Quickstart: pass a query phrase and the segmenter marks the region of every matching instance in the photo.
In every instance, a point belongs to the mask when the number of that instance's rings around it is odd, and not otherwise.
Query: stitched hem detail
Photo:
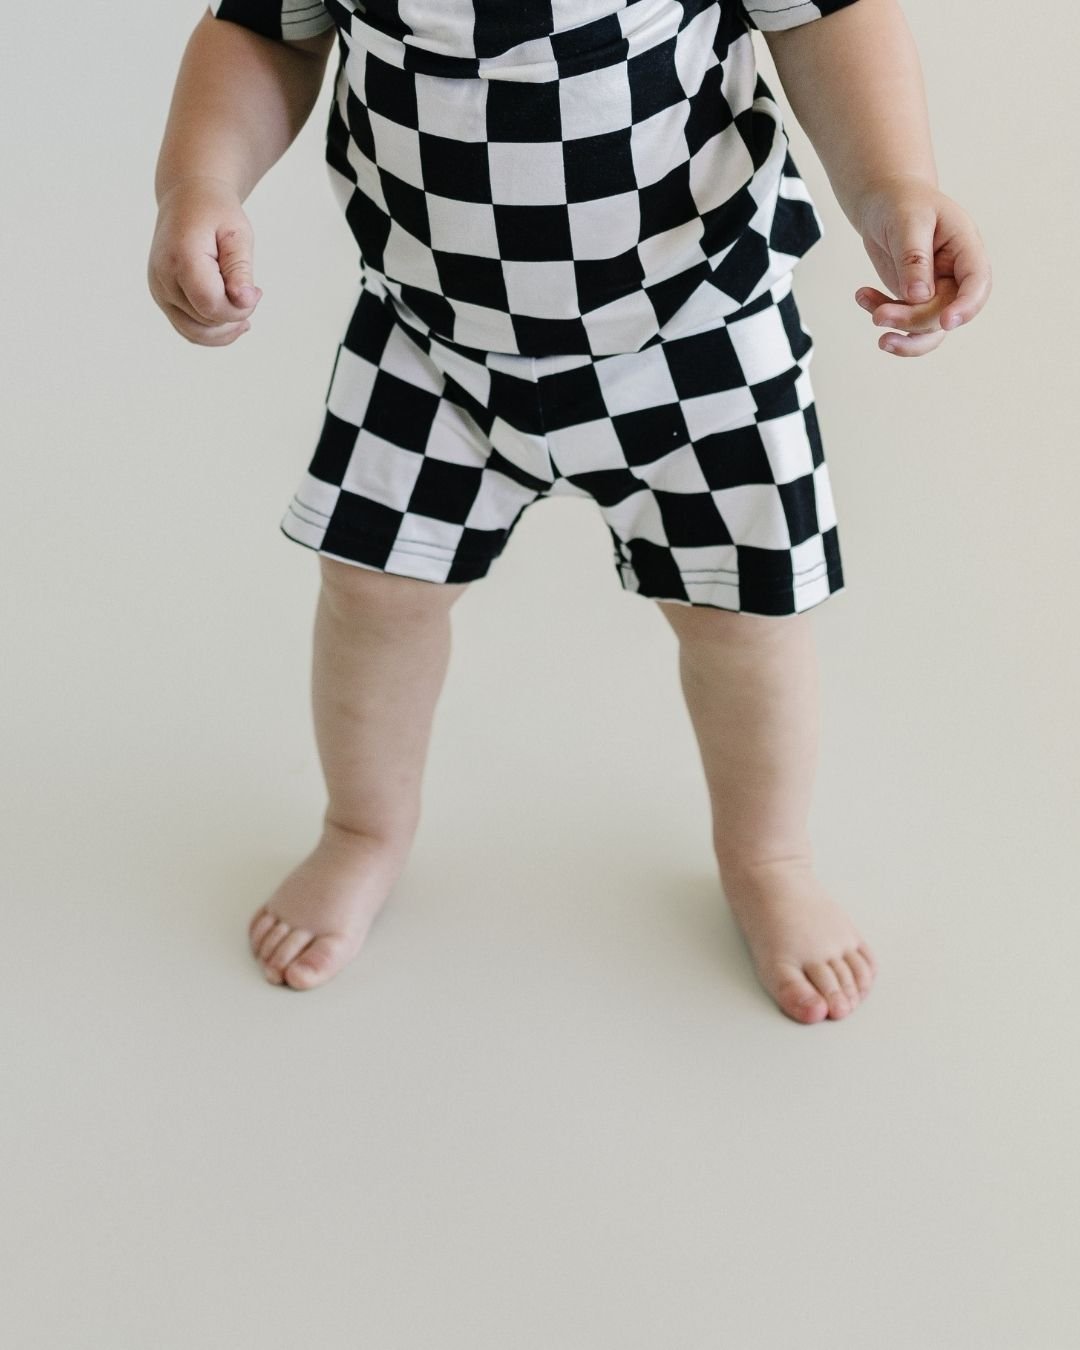
[[[755,592],[766,594],[784,594],[792,591],[796,592],[825,578],[836,585],[833,590],[843,589],[844,581],[842,566],[835,566],[824,569],[809,569],[791,584],[783,583],[772,585],[755,584],[753,588]],[[732,569],[696,569],[680,572],[680,577],[691,585],[718,584],[729,585],[737,589],[740,583],[739,574]],[[620,560],[616,563],[620,573],[641,580],[631,565]],[[653,596],[649,598],[669,598]]]
[[[462,560],[470,562],[494,561],[499,555],[501,548],[496,552],[473,545],[448,546],[421,539],[405,538],[397,532],[375,527],[357,530],[335,525],[334,533],[346,538],[371,539],[390,544],[394,551],[432,557],[447,561]],[[316,521],[309,521],[290,504],[279,526],[288,537],[302,543],[307,542],[289,533],[285,528],[285,522],[290,515],[308,528],[320,528],[325,532],[330,517],[323,512],[312,512],[323,518]]]

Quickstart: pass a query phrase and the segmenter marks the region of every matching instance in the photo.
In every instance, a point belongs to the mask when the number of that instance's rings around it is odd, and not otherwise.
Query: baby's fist
[[[153,298],[182,336],[201,346],[228,346],[250,327],[249,318],[262,294],[253,279],[253,231],[234,187],[224,180],[204,176],[177,181],[160,197],[157,223],[148,261],[148,284]]]

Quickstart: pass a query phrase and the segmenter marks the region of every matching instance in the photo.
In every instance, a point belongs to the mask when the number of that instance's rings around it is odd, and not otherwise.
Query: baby
[[[785,1014],[803,1024],[846,1017],[871,990],[877,967],[871,948],[816,876],[807,826],[818,729],[816,660],[808,611],[844,587],[837,528],[808,370],[814,347],[792,294],[793,268],[823,233],[821,218],[791,157],[778,103],[756,70],[752,29],[762,30],[787,96],[887,291],[866,285],[853,297],[880,328],[879,349],[909,357],[929,353],[986,304],[992,272],[973,220],[938,188],[918,56],[898,0],[211,0],[183,56],[156,169],[158,216],[147,269],[151,295],[183,338],[225,347],[247,332],[262,291],[253,283],[253,230],[241,203],[297,136],[319,97],[331,48],[339,57],[326,131],[327,171],[359,250],[357,302],[336,353],[320,438],[280,530],[320,556],[312,681],[315,733],[329,798],[318,843],[251,919],[248,940],[267,980],[300,991],[326,982],[354,957],[404,865],[415,833],[432,719],[449,660],[451,606],[491,567],[528,504],[559,492],[591,497],[608,525],[620,585],[655,602],[678,638],[680,677],[707,779],[719,880],[764,988]]]

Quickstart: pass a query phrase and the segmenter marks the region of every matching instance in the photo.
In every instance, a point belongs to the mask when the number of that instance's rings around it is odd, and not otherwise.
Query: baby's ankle
[[[321,842],[331,847],[351,849],[369,854],[383,854],[389,856],[404,856],[409,850],[416,832],[418,817],[404,818],[391,826],[381,826],[375,827],[351,823],[344,818],[327,814],[323,821]]]

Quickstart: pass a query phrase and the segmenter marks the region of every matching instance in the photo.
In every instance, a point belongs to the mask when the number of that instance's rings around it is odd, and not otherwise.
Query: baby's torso
[[[341,36],[341,58],[327,132],[327,158],[333,181],[366,266],[380,275],[401,311],[418,326],[473,348],[533,355],[637,351],[675,319],[698,326],[744,305],[783,275],[820,235],[820,222],[789,157],[778,108],[757,75],[750,32],[735,0],[323,0]]]

